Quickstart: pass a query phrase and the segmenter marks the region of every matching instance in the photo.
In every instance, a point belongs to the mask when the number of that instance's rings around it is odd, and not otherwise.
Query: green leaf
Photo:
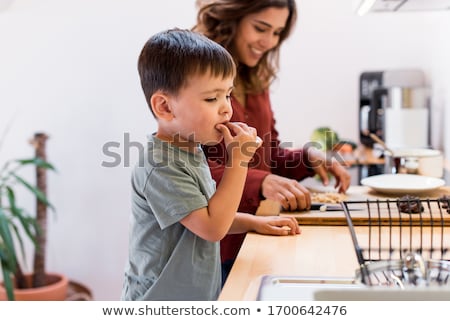
[[[15,261],[11,259],[11,254],[10,256],[8,250],[4,245],[5,244],[0,244],[1,245],[2,245],[0,248],[0,260],[4,266],[6,266],[7,269],[13,271],[15,270],[14,263],[15,265]]]
[[[21,215],[20,209],[16,207],[15,199],[15,195],[13,190],[10,186],[6,186],[6,190],[8,199],[9,200],[10,208],[12,214],[17,217]]]
[[[19,182],[24,186],[37,197],[37,199],[49,207],[53,209],[54,209],[53,205],[51,205],[42,191],[36,187],[33,186],[15,173],[12,173],[12,176]]]
[[[25,159],[19,159],[15,161],[19,163],[19,164],[24,165],[33,164],[38,167],[43,168],[44,168],[56,171],[56,170],[52,164],[43,160],[42,158],[36,157],[37,158]]]
[[[33,243],[36,248],[37,245],[36,236],[36,227],[37,225],[35,219],[30,217],[28,217],[24,219],[24,222],[20,224],[26,231],[26,233],[28,237]],[[13,231],[19,244],[21,256],[25,259],[26,257],[26,253],[23,240],[22,235],[20,232],[18,227],[12,222],[10,222]],[[35,230],[34,232],[31,232],[30,226],[31,228],[32,226]]]
[[[12,275],[13,271],[12,271],[5,265],[3,260],[1,260],[1,264],[3,277],[3,283],[5,287],[7,295],[8,300],[12,301],[15,300],[14,293],[13,288],[14,290],[14,286],[11,275]]]
[[[8,260],[8,255],[7,250],[5,246],[6,245],[0,242],[0,262],[5,262],[5,264]]]
[[[4,252],[3,256],[5,256],[7,260],[2,260],[2,265],[4,264],[10,267],[16,266],[17,259],[15,253],[14,242],[10,230],[10,222],[7,217],[5,211],[0,207],[0,236],[4,246],[3,245]]]
[[[0,242],[1,247],[0,245],[0,262],[5,261],[5,263],[8,257],[4,249],[3,248],[2,242],[1,244]]]
[[[13,190],[9,187],[7,187],[7,193],[10,206],[10,210],[14,217],[20,221],[21,225],[29,238],[36,246],[37,224],[36,219],[26,214],[25,210],[17,207],[15,201],[15,195]],[[17,237],[21,242],[20,234],[16,231]]]

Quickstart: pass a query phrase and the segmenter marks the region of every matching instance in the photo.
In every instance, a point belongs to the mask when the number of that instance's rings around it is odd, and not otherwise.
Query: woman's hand
[[[279,202],[282,206],[284,210],[291,210],[289,211],[309,209],[311,205],[311,196],[309,190],[302,186],[298,181],[273,174],[269,174],[262,182],[262,195],[267,199]],[[345,167],[340,164],[336,159],[327,159],[325,153],[313,148],[308,148],[308,160],[316,173],[317,173],[326,187],[329,183],[328,173],[330,173],[335,177],[336,183],[334,187],[341,193],[345,193],[350,185],[351,177]]]
[[[292,210],[290,211],[309,209],[311,205],[311,196],[309,190],[302,186],[298,181],[273,174],[268,174],[262,183],[262,194],[266,199],[270,199],[279,202],[285,210]]]
[[[326,158],[326,154],[314,148],[308,148],[308,159],[315,172],[319,175],[324,185],[328,185],[329,181],[328,172],[332,174],[335,178],[336,182],[334,187],[337,188],[340,193],[345,193],[349,187],[351,181],[351,177],[347,170],[337,160],[333,158],[329,159]]]

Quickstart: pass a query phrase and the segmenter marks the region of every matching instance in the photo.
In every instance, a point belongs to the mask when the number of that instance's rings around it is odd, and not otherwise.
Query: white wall
[[[161,2],[144,0],[15,0],[8,10],[0,13],[0,135],[12,120],[12,125],[0,151],[0,165],[5,159],[30,156],[33,149],[26,143],[35,131],[44,131],[50,135],[47,150],[49,159],[59,169],[57,174],[49,173],[49,196],[58,211],[50,216],[49,228],[48,269],[65,273],[71,278],[85,283],[92,289],[96,300],[115,300],[119,298],[127,249],[130,186],[129,186],[130,167],[123,163],[113,168],[103,167],[101,162],[113,160],[102,153],[102,146],[108,142],[118,142],[122,146],[114,151],[130,155],[133,164],[138,150],[132,146],[128,152],[122,150],[126,132],[132,141],[145,142],[145,135],[155,130],[155,123],[147,109],[140,87],[136,67],[137,57],[143,44],[151,34],[169,27],[191,27],[195,20],[194,0],[169,0]],[[359,17],[352,13],[352,0],[299,0],[299,21],[295,32],[283,49],[280,79],[273,87],[273,103],[282,139],[300,147],[315,127],[326,125],[333,127],[344,137],[358,140],[358,76],[361,71],[411,67],[424,69],[434,93],[434,108],[441,117],[448,108],[450,97],[450,50],[448,38],[450,27],[450,12],[378,14]],[[434,138],[440,146],[446,143],[447,157],[450,150],[450,141],[443,142],[443,133]],[[24,194],[23,199],[33,208],[32,198]],[[450,119],[448,111],[445,115],[447,123]],[[26,172],[31,179],[33,172]]]
[[[278,82],[274,88],[273,103],[283,139],[300,144],[307,140],[314,128],[320,125],[327,125],[337,130],[341,137],[358,140],[358,77],[362,71],[380,70],[402,68],[419,68],[424,69],[433,92],[433,109],[442,112],[446,94],[450,91],[449,77],[450,71],[450,63],[448,59],[450,24],[450,11],[432,12],[374,13],[361,17],[352,13],[350,1],[334,1],[330,0],[314,1],[298,1],[299,11],[299,21],[294,35],[283,49],[283,59]],[[435,147],[441,147],[440,133],[434,135]]]

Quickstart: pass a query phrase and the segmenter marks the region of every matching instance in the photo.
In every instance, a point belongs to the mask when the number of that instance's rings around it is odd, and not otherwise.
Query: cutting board
[[[347,192],[348,201],[359,201],[364,202],[368,200],[379,200],[380,205],[372,204],[369,206],[365,203],[349,204],[349,208],[358,208],[363,210],[354,211],[350,211],[353,225],[368,225],[369,221],[373,225],[392,225],[407,224],[415,226],[419,225],[428,226],[432,225],[437,226],[450,226],[450,215],[444,210],[440,210],[437,202],[424,203],[423,202],[424,210],[421,215],[417,214],[399,213],[395,203],[389,202],[391,210],[389,212],[386,200],[393,200],[404,195],[386,195],[375,192],[371,188],[363,186],[351,186]],[[348,225],[344,211],[328,211],[324,212],[318,211],[285,212],[280,210],[280,205],[274,202],[264,201],[258,210],[256,215],[270,215],[293,216],[296,218],[300,225],[313,225],[344,226]],[[428,199],[434,200],[445,195],[450,195],[450,186],[446,186],[421,194],[414,194],[422,200]]]

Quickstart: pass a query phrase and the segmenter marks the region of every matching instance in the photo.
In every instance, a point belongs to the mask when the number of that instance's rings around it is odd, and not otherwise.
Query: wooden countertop
[[[358,265],[348,227],[314,226],[303,226],[301,235],[280,237],[276,236],[268,236],[251,233],[247,235],[240,252],[219,297],[219,300],[255,300],[259,285],[260,278],[264,275],[269,274],[282,275],[354,277],[355,269]]]
[[[218,300],[255,300],[257,295],[260,280],[263,275],[301,276],[308,277],[354,277],[358,263],[348,226],[316,225],[301,225],[302,234],[294,236],[270,236],[248,233],[243,244],[233,267],[220,295]],[[369,188],[360,186],[351,186],[348,192],[349,199],[360,199],[379,197],[381,195],[374,194]],[[437,197],[450,192],[450,187],[446,186],[435,191],[428,197]],[[450,235],[447,231],[445,235]]]

